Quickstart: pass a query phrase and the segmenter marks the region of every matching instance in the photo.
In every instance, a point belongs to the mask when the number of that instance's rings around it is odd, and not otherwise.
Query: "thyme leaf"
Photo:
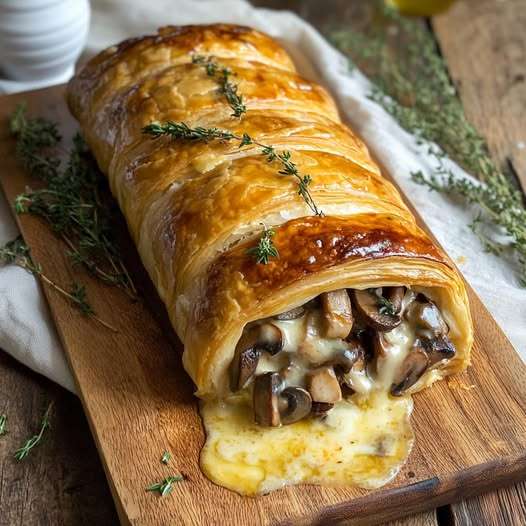
[[[292,160],[292,154],[289,150],[278,151],[273,146],[265,144],[256,140],[246,133],[239,135],[226,130],[216,128],[190,127],[184,122],[167,121],[163,123],[152,123],[144,127],[142,132],[155,138],[163,136],[169,136],[174,139],[183,140],[208,142],[213,140],[228,141],[234,140],[239,141],[239,148],[250,145],[254,145],[260,148],[260,153],[266,158],[269,163],[277,162],[282,166],[277,174],[294,177],[297,181],[298,193],[316,216],[323,216],[323,211],[319,209],[310,192],[309,187],[313,179],[307,174],[301,174],[297,166]]]
[[[152,484],[146,488],[146,491],[154,492],[158,492],[162,498],[172,492],[174,483],[179,482],[184,480],[184,476],[180,474],[176,475],[167,477],[160,482]]]
[[[247,249],[245,254],[252,256],[258,264],[268,264],[271,257],[278,258],[279,254],[278,249],[274,245],[272,239],[276,232],[271,228],[264,227],[263,232],[256,246]]]
[[[99,323],[114,332],[118,332],[115,328],[97,316],[87,299],[85,288],[77,283],[73,283],[69,292],[64,289],[54,282],[44,273],[40,264],[34,262],[31,256],[29,247],[26,244],[21,236],[19,236],[13,240],[0,247],[0,263],[7,264],[16,264],[30,273],[34,275],[38,275],[42,281],[66,298],[85,315],[90,316]]]
[[[29,188],[15,199],[14,207],[17,214],[29,213],[41,217],[68,246],[68,253],[74,264],[81,264],[91,273],[105,282],[123,288],[130,296],[135,297],[136,291],[133,283],[123,262],[112,234],[112,213],[110,205],[103,200],[101,193],[104,184],[104,178],[98,169],[81,136],[77,134],[74,138],[72,149],[63,168],[58,154],[61,139],[55,123],[41,118],[27,118],[25,105],[20,105],[10,117],[10,131],[15,136],[17,157],[34,178],[44,184],[33,190]]]
[[[371,21],[359,30],[346,29],[332,32],[331,39],[351,60],[351,67],[358,66],[376,83],[369,96],[395,118],[403,128],[414,134],[421,145],[426,146],[429,155],[435,160],[436,168],[429,174],[418,172],[411,174],[413,181],[435,191],[460,196],[474,208],[474,218],[469,226],[481,240],[485,250],[504,257],[509,251],[514,254],[519,264],[519,281],[526,287],[526,210],[523,196],[512,177],[492,160],[485,141],[466,117],[460,100],[450,79],[445,61],[437,51],[437,45],[431,33],[421,20],[401,16],[395,9],[387,7],[383,1],[375,1]],[[447,155],[483,182],[479,183],[456,176],[444,163]],[[496,228],[497,233],[505,235],[505,242],[482,235],[481,228],[485,224]]]
[[[6,434],[7,433],[7,429],[6,425],[7,421],[7,417],[5,414],[1,414],[3,415],[0,415],[0,436],[2,436]]]
[[[238,86],[230,81],[230,77],[234,74],[231,69],[216,62],[213,56],[207,57],[200,55],[195,55],[191,58],[193,63],[204,67],[208,76],[213,77],[218,83],[220,93],[224,95],[226,99],[233,111],[231,116],[239,118],[247,111],[242,96],[238,94]]]
[[[382,296],[377,296],[377,304],[379,308],[378,311],[381,314],[385,315],[393,316],[397,313],[395,307],[391,301],[386,298]]]
[[[27,457],[33,449],[35,447],[41,442],[45,432],[50,426],[49,420],[51,411],[52,410],[53,402],[51,402],[48,406],[41,420],[40,429],[38,433],[27,440],[22,447],[15,452],[14,457],[19,461],[20,461]]]
[[[161,464],[162,463],[166,465],[168,464],[171,458],[171,454],[167,451],[165,451],[162,456],[161,460]]]

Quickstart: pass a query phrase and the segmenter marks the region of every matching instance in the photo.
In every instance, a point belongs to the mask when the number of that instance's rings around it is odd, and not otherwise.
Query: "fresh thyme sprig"
[[[107,283],[120,286],[131,296],[135,298],[136,290],[124,264],[112,235],[112,216],[109,204],[102,199],[100,190],[104,180],[80,135],[76,134],[65,168],[61,169],[61,163],[57,152],[61,138],[54,123],[40,118],[27,118],[25,105],[19,105],[10,118],[10,129],[17,141],[16,149],[18,158],[30,173],[44,183],[44,187],[34,190],[28,189],[16,198],[14,205],[17,214],[29,213],[39,216],[49,224],[55,233],[63,239],[69,248],[68,254],[75,264],[82,264],[91,273]]]
[[[415,135],[420,143],[427,146],[428,153],[436,162],[436,169],[430,175],[419,172],[410,174],[414,181],[436,191],[461,196],[475,207],[475,218],[469,226],[481,240],[485,249],[498,255],[504,255],[510,247],[519,261],[519,280],[526,287],[526,210],[523,197],[512,178],[497,166],[490,157],[485,141],[467,119],[449,76],[446,63],[438,52],[434,38],[421,20],[404,17],[378,0],[371,22],[363,25],[363,30],[345,30],[333,32],[330,37],[341,50],[350,56],[353,65],[360,67],[376,85],[369,97],[381,105],[406,129]],[[481,184],[455,176],[444,161],[447,154],[469,172],[483,180]],[[483,225],[497,226],[510,242],[502,243],[485,235],[482,230]]]
[[[264,224],[264,230],[256,246],[247,249],[246,253],[254,258],[257,263],[267,265],[270,258],[278,258],[279,254],[278,249],[274,246],[272,238],[275,236],[275,231],[271,228],[267,228]]]
[[[380,295],[378,296],[377,297],[377,304],[379,308],[378,310],[380,314],[385,314],[390,315],[392,316],[396,314],[396,310],[392,302],[386,298]]]
[[[232,116],[239,118],[247,111],[242,96],[238,94],[238,86],[230,81],[230,78],[233,74],[231,69],[216,62],[213,56],[207,57],[200,55],[195,55],[191,58],[193,63],[204,67],[208,76],[212,77],[218,82],[220,93],[224,95],[226,99],[233,111]]]
[[[185,122],[178,122],[168,121],[164,123],[151,123],[143,128],[143,133],[150,135],[156,138],[165,135],[177,140],[200,141],[206,142],[214,140],[226,141],[235,140],[239,141],[239,148],[249,145],[254,145],[259,147],[269,163],[277,162],[281,165],[281,169],[277,172],[281,175],[292,176],[297,180],[298,188],[298,193],[303,199],[316,216],[323,216],[323,211],[319,209],[312,196],[309,189],[312,179],[310,175],[300,173],[297,166],[292,160],[292,154],[289,150],[278,151],[273,146],[262,143],[254,139],[245,132],[241,135],[235,134],[229,131],[216,128],[190,127]]]
[[[43,273],[41,265],[34,262],[31,256],[29,248],[24,241],[20,235],[0,248],[0,263],[7,264],[16,264],[30,273],[34,275],[38,275],[42,281],[51,287],[69,300],[74,306],[80,310],[82,314],[89,316],[105,327],[115,332],[118,332],[114,327],[98,317],[92,308],[87,299],[85,288],[77,283],[73,283],[69,292],[58,285]]]
[[[61,139],[56,124],[41,118],[36,118],[29,120],[26,117],[26,108],[25,104],[19,104],[11,116],[9,125],[11,133],[17,137],[16,152],[18,157],[22,162],[24,166],[30,173],[34,174],[38,173],[39,177],[45,180],[54,176],[59,167],[60,163],[59,159],[45,154],[46,149],[53,148],[57,146]]]
[[[3,415],[0,415],[0,436],[2,436],[6,434],[7,432],[7,417],[5,414],[1,414]]]
[[[193,141],[199,141],[208,142],[214,140],[228,141],[234,139],[241,140],[241,138],[229,131],[221,130],[217,128],[189,127],[186,123],[182,122],[168,121],[164,123],[152,123],[144,127],[142,132],[156,138],[165,135],[167,135],[174,139]]]
[[[180,474],[176,475],[167,477],[160,482],[153,484],[146,488],[146,491],[155,492],[159,493],[161,497],[168,495],[173,489],[173,484],[184,480],[184,476]]]
[[[51,402],[48,406],[41,420],[40,429],[38,433],[27,440],[24,445],[15,452],[14,457],[19,461],[20,461],[27,457],[32,450],[40,443],[44,435],[44,433],[50,426],[49,420],[51,411],[52,410],[53,402]]]

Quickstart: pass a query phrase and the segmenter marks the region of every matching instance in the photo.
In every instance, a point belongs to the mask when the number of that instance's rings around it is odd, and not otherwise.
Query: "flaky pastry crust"
[[[418,226],[393,185],[383,177],[362,141],[340,120],[335,103],[324,88],[299,76],[289,55],[275,40],[248,27],[221,24],[204,26],[164,27],[155,35],[128,40],[97,55],[69,82],[67,100],[120,206],[144,264],[166,307],[176,332],[185,345],[183,363],[196,385],[199,397],[222,397],[227,391],[227,369],[244,326],[251,321],[281,312],[302,304],[321,293],[346,287],[357,288],[404,285],[423,292],[437,303],[447,321],[458,354],[442,368],[429,370],[410,391],[418,390],[446,375],[467,367],[472,341],[472,325],[465,285],[451,262]],[[153,140],[142,133],[144,125],[167,121],[183,121],[191,126],[215,127],[250,136],[279,150],[289,150],[300,171],[312,177],[310,192],[325,216],[315,216],[299,195],[295,179],[278,174],[279,167],[267,161],[255,145],[239,148],[238,141],[183,142],[164,137]],[[213,56],[219,63],[231,69],[248,111],[240,120],[231,116],[232,110],[202,66],[191,63],[194,55]],[[257,264],[246,252],[261,233],[261,223],[275,228],[274,242],[280,254],[267,265]]]

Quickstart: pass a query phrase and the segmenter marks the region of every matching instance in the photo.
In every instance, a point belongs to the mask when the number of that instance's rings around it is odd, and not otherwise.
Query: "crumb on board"
[[[476,384],[470,384],[466,382],[467,378],[463,378],[464,374],[452,377],[447,377],[447,384],[450,389],[455,390],[460,390],[469,391],[476,388]]]

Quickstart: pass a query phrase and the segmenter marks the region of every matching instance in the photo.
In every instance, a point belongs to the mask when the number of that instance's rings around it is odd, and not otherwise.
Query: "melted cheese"
[[[329,361],[335,353],[345,348],[345,344],[342,339],[336,338],[328,338],[324,337],[322,312],[318,309],[310,311],[307,315],[307,329],[304,341],[299,346],[297,349],[298,354],[302,356],[311,363],[318,364]]]
[[[407,321],[403,321],[399,326],[389,332],[385,333],[383,337],[386,343],[384,356],[377,357],[376,370],[373,376],[376,388],[388,391],[393,383],[396,374],[405,358],[409,352],[414,342],[415,338],[414,330]]]
[[[373,371],[352,371],[346,376],[357,393],[349,400],[342,400],[322,419],[309,418],[283,427],[263,427],[255,424],[249,389],[224,401],[202,401],[201,412],[208,439],[201,453],[201,469],[214,482],[244,495],[264,493],[292,484],[309,483],[328,485],[353,485],[365,488],[377,488],[389,482],[397,473],[409,455],[414,440],[409,420],[413,405],[411,396],[396,398],[389,395],[394,376],[414,341],[414,332],[406,321],[386,335],[385,355],[377,360]],[[285,384],[304,386],[304,377],[311,358],[316,357],[315,362],[330,359],[331,355],[342,348],[342,340],[328,340],[321,336],[319,318],[305,322],[311,313],[299,319],[275,322],[284,333],[285,343],[283,351],[273,356],[263,353],[258,364],[256,374],[287,369]],[[310,344],[309,353],[301,352],[306,342]]]
[[[267,493],[291,484],[308,483],[327,485],[354,485],[366,488],[377,488],[389,482],[397,473],[409,454],[413,443],[413,436],[409,420],[413,401],[408,397],[394,399],[379,391],[369,399],[355,402],[342,401],[323,419],[306,419],[290,425],[279,427],[261,427],[254,423],[250,403],[237,397],[224,401],[207,401],[202,403],[201,412],[207,435],[207,440],[201,454],[201,468],[208,478],[220,485],[244,495]]]

